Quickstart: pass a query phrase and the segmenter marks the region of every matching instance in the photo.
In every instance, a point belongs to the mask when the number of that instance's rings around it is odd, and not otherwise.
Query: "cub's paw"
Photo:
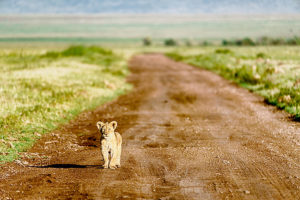
[[[102,165],[104,169],[107,169],[108,168],[108,164],[103,164],[105,165]]]
[[[112,169],[116,169],[117,168],[116,165],[110,165],[109,168]]]
[[[122,166],[120,164],[116,164],[116,167],[119,168]]]

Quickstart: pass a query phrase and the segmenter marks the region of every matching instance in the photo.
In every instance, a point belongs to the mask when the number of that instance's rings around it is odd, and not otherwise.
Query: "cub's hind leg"
[[[121,167],[120,161],[121,157],[122,145],[122,138],[120,134],[118,134],[117,137],[117,154],[116,167]]]
[[[116,163],[116,167],[121,167],[120,161],[121,157],[121,145],[118,146],[118,151]]]

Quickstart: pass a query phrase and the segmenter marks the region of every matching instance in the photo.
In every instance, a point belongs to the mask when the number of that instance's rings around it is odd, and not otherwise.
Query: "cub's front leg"
[[[111,149],[111,159],[109,164],[109,168],[111,169],[115,169],[116,167],[117,153],[115,148]]]
[[[110,149],[111,151],[110,150],[111,155],[111,159],[109,164],[109,168],[112,169],[113,169],[117,168],[118,160],[118,154],[117,141],[115,140],[112,144],[112,149]]]
[[[102,140],[101,143],[101,150],[104,161],[103,167],[106,168],[108,168],[109,160],[109,151],[108,146],[105,140]]]

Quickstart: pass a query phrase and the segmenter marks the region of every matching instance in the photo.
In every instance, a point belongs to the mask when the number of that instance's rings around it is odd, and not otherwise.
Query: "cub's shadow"
[[[53,165],[37,166],[32,166],[30,167],[39,168],[53,168],[62,169],[66,169],[75,168],[73,169],[80,168],[90,168],[103,169],[103,166],[101,165],[85,165],[69,164],[51,164]]]

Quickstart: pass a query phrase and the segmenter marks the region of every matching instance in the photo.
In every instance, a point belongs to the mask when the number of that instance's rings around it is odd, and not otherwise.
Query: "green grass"
[[[264,97],[268,103],[276,106],[292,114],[295,120],[300,120],[300,49],[296,47],[231,47],[227,48],[207,47],[208,48],[190,49],[180,49],[167,53],[168,56],[178,61],[185,62],[192,65],[210,70]]]
[[[84,110],[92,109],[99,105],[115,98],[130,88],[125,79],[128,73],[125,58],[109,50],[96,46],[73,46],[61,51],[52,51],[25,49],[26,50],[6,49],[4,48],[0,49],[0,131],[0,163],[11,161],[19,157],[17,153],[28,150],[40,136],[56,128],[61,124],[67,122]]]

